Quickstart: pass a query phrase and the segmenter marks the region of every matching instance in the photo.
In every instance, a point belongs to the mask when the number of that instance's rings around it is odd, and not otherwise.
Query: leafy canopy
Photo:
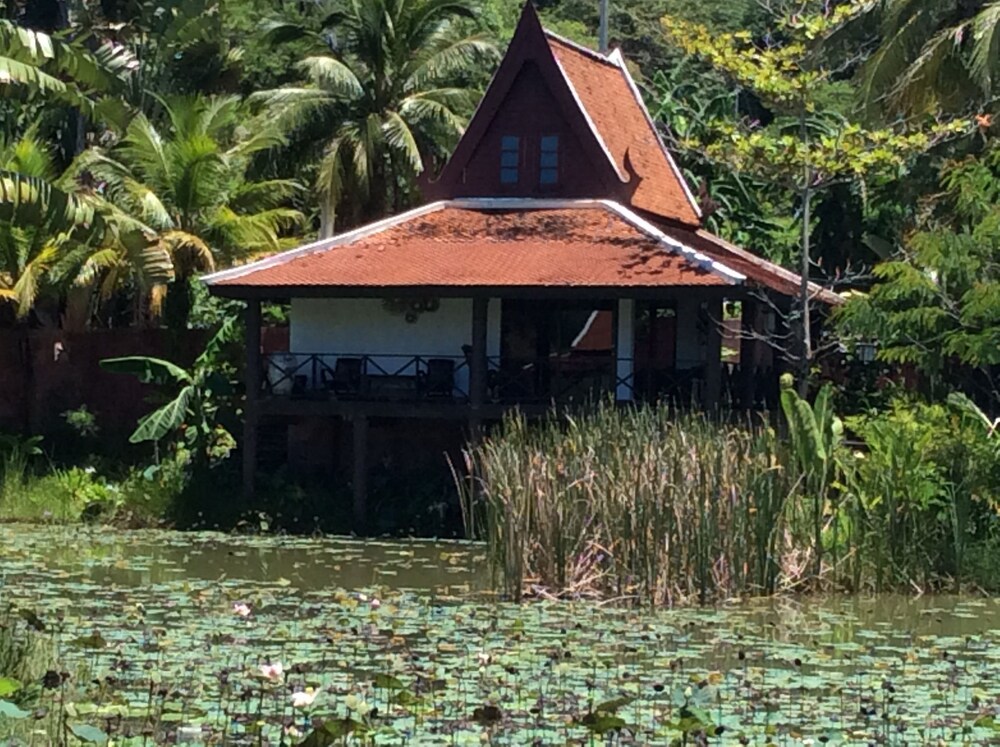
[[[405,191],[426,161],[443,160],[457,141],[480,93],[474,83],[481,66],[491,66],[497,55],[496,46],[483,34],[466,34],[466,24],[476,19],[476,6],[467,0],[342,0],[331,5],[318,30],[283,22],[270,22],[267,31],[276,43],[307,37],[313,41],[313,51],[298,64],[306,79],[305,85],[287,86],[257,94],[253,98],[270,106],[282,119],[321,151],[316,183],[323,200],[324,229],[330,231],[337,208],[346,207],[354,220],[381,217],[390,205],[398,209],[405,198]]]

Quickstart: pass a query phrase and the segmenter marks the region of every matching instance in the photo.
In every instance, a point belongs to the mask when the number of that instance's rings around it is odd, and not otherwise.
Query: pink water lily
[[[380,600],[376,598],[372,598],[369,603],[371,609],[376,610],[380,608],[381,604]]]
[[[237,615],[244,618],[248,617],[251,613],[251,608],[247,604],[243,603],[235,603],[233,606],[233,612]]]
[[[265,678],[273,682],[280,681],[283,677],[285,671],[281,662],[276,662],[272,664],[265,664],[260,666],[260,672]]]

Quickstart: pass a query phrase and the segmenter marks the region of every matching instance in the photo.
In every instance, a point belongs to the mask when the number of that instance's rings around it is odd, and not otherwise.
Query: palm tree
[[[69,252],[88,246],[103,233],[103,220],[90,202],[76,194],[72,177],[68,173],[60,173],[51,152],[38,137],[36,128],[32,127],[19,140],[0,142],[0,307],[20,318],[26,317],[42,294],[53,286],[53,271]]]
[[[119,45],[108,42],[97,45],[92,51],[78,41],[70,41],[19,25],[11,21],[0,19],[0,102],[0,121],[6,141],[12,142],[26,129],[25,125],[39,117],[41,108],[51,106],[54,101],[67,104],[88,115],[98,112],[110,113],[113,108],[110,104],[116,94],[124,90],[137,65],[130,53]]]
[[[157,125],[142,113],[133,117],[120,142],[109,149],[96,148],[82,155],[77,169],[95,180],[114,213],[118,225],[125,226],[124,237],[132,237],[132,253],[155,251],[168,258],[175,279],[167,296],[167,319],[173,324],[186,325],[190,309],[190,281],[197,272],[229,265],[286,247],[283,233],[301,223],[302,214],[285,206],[299,185],[284,179],[253,181],[247,176],[252,156],[279,145],[283,140],[269,121],[250,119],[239,97],[191,97],[164,100],[165,124]],[[90,259],[91,271],[111,265],[113,258],[123,256],[120,248]],[[135,242],[135,229],[141,231],[149,243]],[[154,304],[162,295],[162,286],[154,296]]]
[[[870,114],[879,112],[889,115],[907,115],[941,111],[959,115],[983,111],[984,107],[995,104],[1000,88],[1000,3],[996,0],[879,0],[870,4],[860,21],[877,19],[881,42],[862,67],[860,76],[863,104]]]
[[[443,159],[460,137],[478,94],[474,83],[480,70],[497,56],[497,47],[483,35],[465,33],[477,10],[470,0],[339,0],[322,23],[322,32],[309,31],[288,24],[270,23],[268,32],[276,42],[305,36],[314,40],[316,52],[298,63],[308,83],[259,93],[255,98],[281,113],[285,124],[297,129],[297,137],[323,150],[316,180],[321,199],[321,234],[330,235],[338,209],[349,208],[351,221],[381,217],[390,208],[400,208],[416,175],[420,173],[426,160]]]

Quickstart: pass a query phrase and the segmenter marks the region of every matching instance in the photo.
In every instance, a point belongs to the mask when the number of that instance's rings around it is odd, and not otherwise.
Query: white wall
[[[370,355],[375,363],[392,372],[405,362],[387,356],[463,357],[462,345],[472,344],[472,299],[441,299],[438,311],[421,313],[415,323],[408,323],[403,314],[393,314],[386,310],[381,299],[298,299],[291,301],[290,338],[291,353],[300,354],[336,354],[352,356]],[[490,300],[488,323],[488,356],[498,356],[500,348],[500,301]],[[468,392],[468,367],[464,366],[456,373],[456,386],[463,391]]]
[[[634,372],[634,348],[635,302],[631,299],[621,299],[618,303],[618,324],[616,342],[616,371],[619,382],[616,392],[616,400],[621,401],[631,401],[633,397],[633,390],[635,383],[631,378]]]

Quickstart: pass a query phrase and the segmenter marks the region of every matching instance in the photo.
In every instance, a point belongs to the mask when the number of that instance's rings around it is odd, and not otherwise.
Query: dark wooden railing
[[[471,371],[469,356],[378,354],[337,354],[277,353],[263,357],[262,394],[303,399],[332,399],[374,401],[438,401],[469,402]],[[670,370],[651,370],[630,359],[617,359],[605,354],[515,359],[487,357],[484,402],[494,404],[536,404],[580,402],[613,394],[619,399],[645,401],[669,400],[681,405],[700,402],[705,388],[704,369]],[[723,365],[722,398],[724,406],[739,407],[742,402],[740,366]],[[772,399],[770,388],[757,387],[757,406]],[[774,377],[761,373],[762,382]]]

